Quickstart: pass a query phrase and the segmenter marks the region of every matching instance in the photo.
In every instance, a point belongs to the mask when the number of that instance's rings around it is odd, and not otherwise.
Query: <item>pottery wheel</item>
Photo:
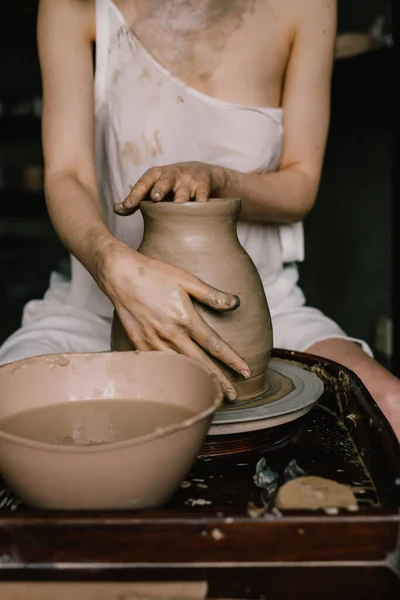
[[[277,360],[271,360],[269,364],[268,375],[270,386],[267,392],[261,396],[241,403],[225,404],[215,413],[208,436],[234,434],[255,431],[279,426],[299,418],[308,412],[320,397],[325,389],[321,380],[314,374],[293,364]]]

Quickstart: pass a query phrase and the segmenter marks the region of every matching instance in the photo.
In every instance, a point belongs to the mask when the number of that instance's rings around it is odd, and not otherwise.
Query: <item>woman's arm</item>
[[[93,73],[92,56],[92,42],[94,34],[94,10],[92,2],[73,0],[41,0],[38,17],[38,43],[43,85],[43,110],[42,133],[45,168],[45,192],[47,205],[52,222],[61,239],[69,251],[77,257],[94,277],[96,269],[96,258],[98,249],[114,240],[102,216],[96,179],[94,157]]]
[[[303,220],[315,202],[319,184],[329,123],[331,74],[334,54],[336,27],[336,0],[303,0],[298,3],[299,12],[295,30],[293,43],[283,87],[284,135],[283,151],[279,171],[273,173],[253,174],[244,174],[232,172],[228,177],[226,187],[220,192],[225,196],[237,196],[242,198],[242,216],[247,219],[271,222],[290,223]]]
[[[94,37],[94,2],[90,0],[41,0],[38,23],[39,50],[43,83],[43,141],[45,165],[45,195],[51,219],[61,239],[70,252],[80,260],[115,306],[124,328],[133,344],[139,350],[174,350],[198,360],[215,372],[226,394],[233,400],[237,393],[227,376],[210,359],[207,352],[246,377],[250,376],[249,366],[203,320],[192,304],[191,297],[217,310],[232,310],[238,306],[238,298],[214,289],[185,271],[142,256],[114,238],[106,225],[101,209],[96,178],[94,155],[94,115],[92,45]]]

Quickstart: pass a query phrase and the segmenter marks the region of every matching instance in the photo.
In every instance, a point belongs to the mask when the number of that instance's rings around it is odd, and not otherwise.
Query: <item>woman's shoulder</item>
[[[275,22],[283,22],[294,31],[305,26],[303,24],[310,24],[314,25],[319,24],[325,26],[325,24],[330,22],[335,23],[337,14],[337,0],[300,0],[286,0],[283,2],[280,0],[269,0],[262,5],[265,10],[265,18],[270,19],[272,14],[275,18]]]
[[[95,41],[96,5],[96,0],[40,0],[38,17],[40,26],[40,21],[47,22],[50,26],[58,17],[67,21],[74,20],[79,26],[79,30],[84,32],[91,41]]]

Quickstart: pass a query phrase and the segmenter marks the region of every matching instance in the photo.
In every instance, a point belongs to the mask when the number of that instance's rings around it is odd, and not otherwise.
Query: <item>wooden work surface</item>
[[[332,598],[400,599],[400,447],[386,421],[359,380],[351,373],[337,364],[308,355],[276,350],[274,356],[316,372],[325,382],[326,390],[318,405],[296,424],[232,441],[241,453],[229,454],[224,447],[220,453],[209,439],[203,456],[199,457],[185,483],[166,507],[153,511],[64,513],[31,511],[21,506],[15,511],[0,510],[0,599],[4,582],[21,581],[52,582],[115,581],[121,582],[166,581],[206,582],[208,598],[313,599]],[[352,486],[359,504],[359,511],[334,514],[301,512],[281,513],[268,504],[264,491],[253,482],[257,463],[264,456],[267,466],[284,478],[285,468],[293,463],[308,474],[324,476]],[[136,595],[114,595],[121,600]],[[73,597],[85,598],[74,590]]]

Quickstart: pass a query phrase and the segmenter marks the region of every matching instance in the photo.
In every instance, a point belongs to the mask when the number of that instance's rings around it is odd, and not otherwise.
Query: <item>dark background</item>
[[[381,351],[378,358],[390,365],[390,335],[382,335],[391,329],[391,274],[392,270],[391,229],[392,109],[394,61],[394,49],[387,47],[355,57],[336,61],[332,89],[332,118],[326,157],[320,191],[316,206],[306,221],[306,261],[301,267],[301,282],[309,303],[319,307],[346,329],[350,335],[363,338],[376,350],[377,324],[381,321],[381,338],[385,343],[387,357]],[[54,234],[47,216],[42,191],[42,162],[40,132],[40,75],[36,47],[36,0],[15,0],[0,4],[0,342],[18,326],[23,305],[29,299],[42,296],[47,286],[50,271],[54,269],[68,271],[68,258]],[[339,0],[339,32],[367,32],[377,17],[387,13],[388,0]]]

